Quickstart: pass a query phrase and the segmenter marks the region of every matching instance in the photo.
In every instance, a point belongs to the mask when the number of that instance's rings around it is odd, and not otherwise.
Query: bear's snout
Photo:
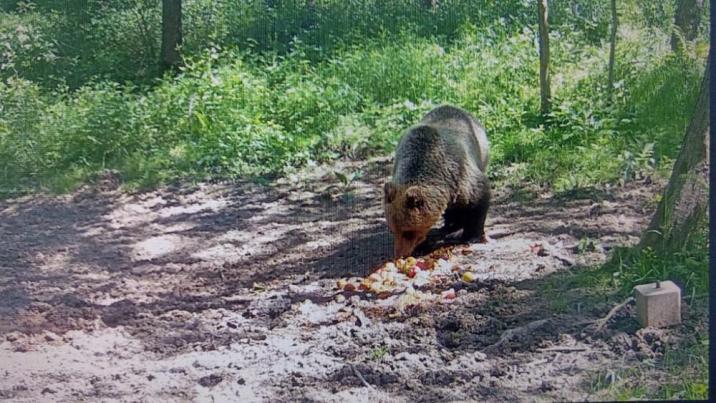
[[[416,247],[426,238],[426,234],[419,234],[415,233],[408,237],[402,236],[402,234],[394,234],[395,239],[394,242],[394,255],[395,259],[404,258],[410,256]]]

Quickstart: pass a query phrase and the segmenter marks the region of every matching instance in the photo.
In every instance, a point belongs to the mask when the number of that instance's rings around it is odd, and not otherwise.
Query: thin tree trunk
[[[683,48],[683,41],[691,41],[696,38],[704,7],[703,0],[678,0],[674,21],[674,30],[671,37],[671,47],[673,52],[680,52]]]
[[[609,58],[608,67],[608,98],[611,102],[614,83],[614,75],[615,53],[617,30],[618,18],[617,20],[616,0],[611,0],[611,9],[612,19],[611,23],[610,46]]]
[[[682,146],[673,168],[672,174],[663,197],[647,230],[643,235],[640,244],[641,248],[649,247],[655,250],[669,251],[678,250],[686,244],[689,236],[702,220],[706,218],[709,192],[708,183],[709,162],[710,122],[709,104],[711,52],[709,49],[708,60],[695,111],[688,126]]]
[[[551,93],[550,86],[549,63],[549,37],[548,14],[548,7],[547,0],[538,0],[538,13],[539,35],[540,74],[541,106],[541,113],[544,115],[550,112],[551,106]]]
[[[178,48],[182,43],[182,26],[181,22],[182,12],[182,7],[181,0],[162,0],[162,33],[161,56],[161,63],[164,69],[168,69],[178,66],[181,60]]]

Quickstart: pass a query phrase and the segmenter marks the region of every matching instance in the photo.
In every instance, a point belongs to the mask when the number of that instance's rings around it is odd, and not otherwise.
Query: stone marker
[[[672,281],[658,282],[654,283],[641,285],[634,287],[637,313],[637,319],[643,327],[665,327],[681,323],[681,290]]]

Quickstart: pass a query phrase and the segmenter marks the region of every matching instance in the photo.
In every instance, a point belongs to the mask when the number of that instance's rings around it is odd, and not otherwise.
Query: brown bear
[[[457,107],[442,105],[432,110],[416,125],[407,130],[399,141],[396,151],[392,179],[384,185],[384,207],[387,223],[394,236],[394,252],[396,258],[408,256],[425,240],[430,229],[443,217],[444,225],[440,232],[446,235],[462,229],[461,241],[465,242],[474,241],[487,242],[484,226],[490,200],[490,183],[485,173],[488,162],[488,141],[484,127],[469,113]]]

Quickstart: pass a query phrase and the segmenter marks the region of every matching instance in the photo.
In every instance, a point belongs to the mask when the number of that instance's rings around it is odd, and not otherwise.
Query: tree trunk
[[[671,38],[671,45],[672,51],[677,52],[683,50],[683,41],[691,41],[695,39],[697,34],[703,12],[703,0],[678,0],[676,9],[674,22],[675,26]]]
[[[161,56],[161,63],[164,70],[176,67],[180,64],[181,60],[178,48],[182,43],[182,26],[181,21],[182,7],[181,0],[162,0],[162,33]]]
[[[616,0],[611,0],[611,9],[612,19],[611,23],[610,46],[609,58],[608,67],[608,98],[611,102],[614,83],[614,75],[615,53],[616,42],[617,28],[618,21],[617,17]]]
[[[549,44],[548,7],[547,0],[538,0],[538,13],[539,35],[540,74],[541,106],[541,113],[544,115],[550,112],[551,106],[551,95],[549,69]]]
[[[710,122],[709,104],[711,51],[709,53],[704,77],[702,81],[697,105],[686,132],[682,147],[673,168],[672,174],[663,196],[647,230],[643,235],[640,244],[641,248],[649,247],[655,250],[667,251],[680,250],[687,242],[689,236],[707,215],[708,197],[709,162]]]

